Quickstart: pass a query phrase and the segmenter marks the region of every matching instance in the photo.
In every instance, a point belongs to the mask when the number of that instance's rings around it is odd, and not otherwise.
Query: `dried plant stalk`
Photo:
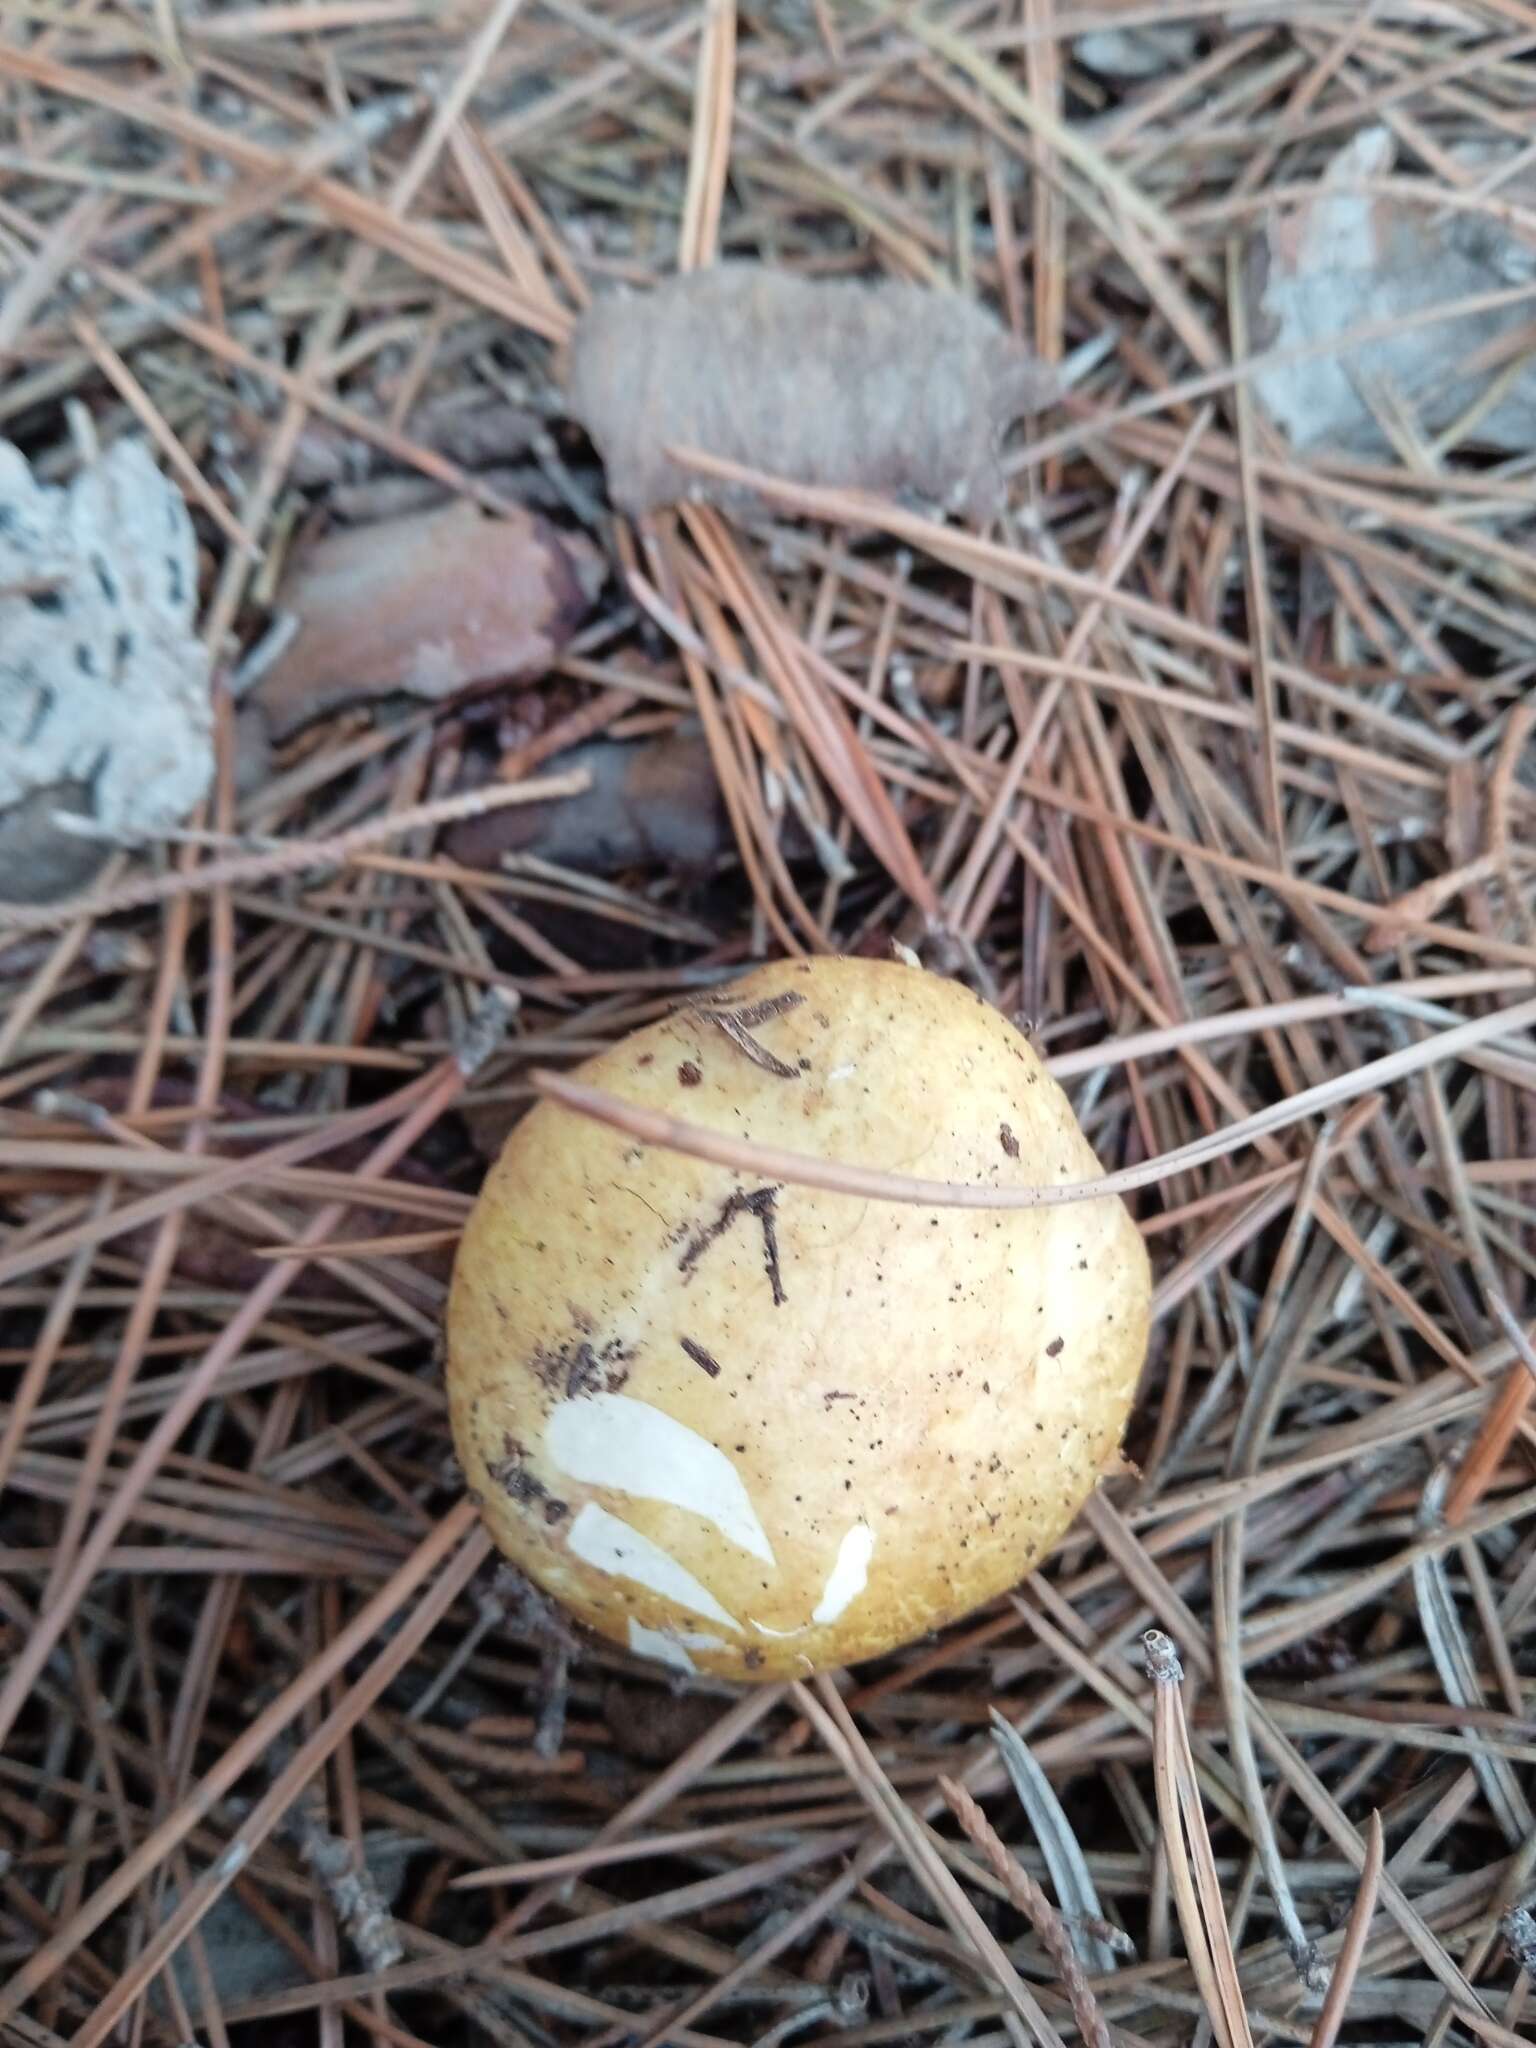
[[[973,1799],[951,1779],[940,1779],[940,1790],[968,1836],[982,1852],[1011,1899],[1039,1935],[1055,1963],[1082,2040],[1093,2048],[1110,2048],[1111,2035],[1096,1998],[1076,1954],[1069,1931],[1042,1891],[1012,1858]]]
[[[1177,1651],[1168,1636],[1154,1629],[1144,1636],[1147,1665],[1154,1691],[1154,1768],[1160,1823],[1186,1946],[1212,2025],[1223,2048],[1252,2048],[1252,2037],[1195,1775],[1181,1695],[1183,1672]]]

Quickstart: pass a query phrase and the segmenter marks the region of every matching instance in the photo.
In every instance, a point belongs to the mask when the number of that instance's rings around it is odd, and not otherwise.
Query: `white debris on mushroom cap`
[[[53,866],[48,859],[51,790],[123,842],[140,842],[183,820],[208,788],[214,764],[206,653],[191,631],[196,601],[195,540],[185,504],[141,442],[123,439],[85,467],[67,487],[39,483],[19,449],[0,441],[0,814],[27,804],[32,842],[15,849],[0,894],[48,895]]]

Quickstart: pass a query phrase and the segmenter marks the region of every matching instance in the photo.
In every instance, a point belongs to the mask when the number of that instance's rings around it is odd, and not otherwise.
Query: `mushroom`
[[[496,1543],[527,1575],[596,1633],[678,1670],[744,1681],[796,1676],[885,1653],[997,1597],[1047,1555],[1117,1452],[1146,1349],[1150,1266],[1139,1233],[1118,1196],[1012,1209],[926,1208],[765,1180],[631,1137],[546,1099],[514,1129],[472,1212],[457,1259],[447,1316],[448,1394],[458,1456]],[[1102,1171],[1063,1093],[1015,1026],[964,987],[900,963],[836,958],[778,963],[631,1035],[581,1068],[581,1078],[635,1104],[753,1142],[903,1174],[998,1186],[1083,1181]]]

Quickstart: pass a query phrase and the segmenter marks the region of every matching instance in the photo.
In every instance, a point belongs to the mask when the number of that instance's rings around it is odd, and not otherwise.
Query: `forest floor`
[[[1521,0],[1086,7],[1071,0],[267,0],[19,0],[0,9],[0,430],[52,488],[136,435],[186,502],[196,540],[196,613],[175,657],[211,683],[218,773],[201,808],[145,846],[64,834],[90,874],[63,900],[0,907],[0,2042],[646,2048],[1481,2042],[1528,2039],[1536,1688],[1536,1040],[1536,10]],[[438,1335],[453,1245],[479,1181],[534,1084],[766,954],[887,954],[897,941],[1026,1023],[1107,1168],[1129,1168],[1155,1278],[1153,1339],[1126,1455],[1052,1559],[994,1607],[846,1679],[735,1694],[568,1636],[493,1557],[452,1459]],[[739,345],[764,370],[760,416],[726,452],[756,492],[721,496],[706,460],[674,509],[629,510],[566,394],[568,352],[588,303],[722,258],[816,279],[887,276],[934,294],[933,384],[912,329],[841,356],[762,309]],[[890,481],[947,404],[962,440],[985,397],[952,375],[947,287],[1046,366],[993,501],[949,511]],[[662,334],[654,359],[609,369],[621,435],[708,415],[696,358]],[[0,586],[0,735],[21,763],[14,637],[63,631],[53,584]],[[142,514],[96,516],[106,604],[151,620]],[[774,455],[841,439],[847,474],[784,477]],[[62,843],[36,806],[0,842],[23,865]],[[868,394],[888,361],[918,395],[883,420]],[[961,499],[979,477],[940,432]]]

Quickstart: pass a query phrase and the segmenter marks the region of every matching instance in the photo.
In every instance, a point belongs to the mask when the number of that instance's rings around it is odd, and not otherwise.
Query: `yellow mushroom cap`
[[[514,1129],[473,1210],[458,1255],[448,1310],[448,1393],[457,1452],[496,1543],[531,1579],[602,1636],[674,1667],[740,1680],[795,1676],[881,1654],[1004,1592],[1049,1552],[1118,1448],[1146,1348],[1151,1278],[1142,1239],[1118,1197],[1018,1210],[929,1209],[780,1184],[651,1145],[546,1101]],[[774,964],[632,1036],[580,1068],[580,1078],[633,1102],[745,1140],[896,1173],[977,1184],[1060,1184],[1101,1172],[1064,1096],[1024,1037],[997,1011],[961,986],[900,963],[819,958]]]

